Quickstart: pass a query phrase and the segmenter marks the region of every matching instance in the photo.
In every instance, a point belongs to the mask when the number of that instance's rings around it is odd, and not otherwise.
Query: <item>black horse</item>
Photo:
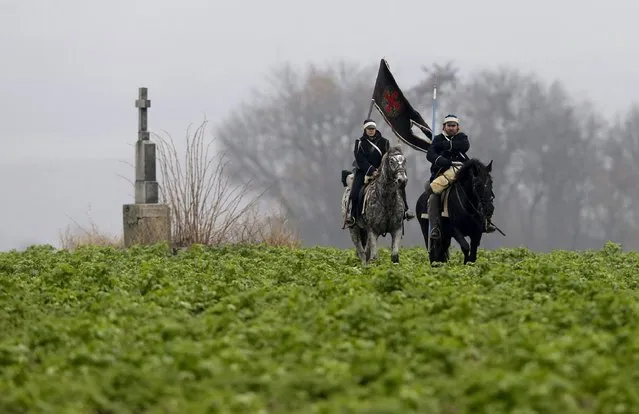
[[[492,161],[487,165],[474,158],[465,162],[458,171],[455,181],[448,187],[442,195],[442,206],[444,202],[444,197],[447,197],[448,217],[441,217],[441,239],[433,242],[429,247],[429,220],[421,216],[428,211],[427,202],[431,191],[429,183],[426,184],[426,190],[418,199],[416,205],[416,213],[429,255],[430,262],[447,262],[449,258],[448,252],[452,236],[458,242],[464,255],[464,264],[476,261],[477,251],[487,222],[491,220],[494,210],[494,195],[492,187],[493,180],[491,176],[492,166]],[[466,239],[467,235],[470,239],[470,247]]]

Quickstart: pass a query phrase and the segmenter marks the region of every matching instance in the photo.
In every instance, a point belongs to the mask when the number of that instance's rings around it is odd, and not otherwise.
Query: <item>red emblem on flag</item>
[[[388,88],[384,92],[382,101],[383,109],[387,116],[392,117],[396,116],[400,112],[401,108],[401,103],[398,91]]]

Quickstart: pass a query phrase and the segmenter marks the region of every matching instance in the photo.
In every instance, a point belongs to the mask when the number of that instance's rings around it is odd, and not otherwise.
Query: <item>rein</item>
[[[471,217],[474,222],[481,227],[483,227],[483,223],[481,222],[472,214],[464,207],[464,203],[461,198],[459,194],[460,189],[474,211],[482,220],[492,224],[495,228],[500,233],[505,237],[505,233],[500,229],[489,219],[485,217],[482,201],[487,201],[481,198],[477,192],[476,187],[472,185],[473,194],[475,195],[478,201],[478,207],[471,201],[466,192],[461,184],[457,181],[454,186],[454,189],[461,207],[464,212]],[[494,193],[491,189],[491,199],[494,199]],[[474,181],[475,176],[473,176]]]
[[[482,224],[476,219],[474,215],[469,212],[464,206],[464,203],[461,198],[459,194],[460,188],[464,196],[469,202],[470,205],[477,214],[483,219],[485,219],[483,212],[483,209],[480,203],[479,209],[471,202],[464,189],[462,185],[458,185],[454,187],[454,189],[458,200],[463,211],[471,217],[478,225]],[[476,192],[473,187],[473,193],[477,196]]]

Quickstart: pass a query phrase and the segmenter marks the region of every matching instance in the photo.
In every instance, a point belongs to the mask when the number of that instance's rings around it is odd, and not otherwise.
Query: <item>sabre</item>
[[[507,235],[493,223],[491,219],[488,219],[488,223],[493,225],[498,232],[503,236],[505,237]]]

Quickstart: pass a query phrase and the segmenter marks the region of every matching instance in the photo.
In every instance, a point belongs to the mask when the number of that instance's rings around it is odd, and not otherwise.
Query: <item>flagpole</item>
[[[436,102],[437,96],[437,87],[436,78],[433,87],[433,94],[432,115],[432,134],[431,143],[435,136],[436,126],[436,110],[437,100]]]
[[[374,99],[371,99],[371,102],[369,108],[368,114],[366,118],[366,119],[370,119],[372,114],[373,108],[375,101]]]
[[[434,140],[436,133],[436,116],[437,94],[437,80],[435,76],[434,80],[432,100],[433,98],[432,109],[432,123],[431,142],[431,146]],[[428,235],[428,239],[427,246],[429,253],[431,248],[431,240],[430,235],[432,231],[432,221],[429,216]]]

